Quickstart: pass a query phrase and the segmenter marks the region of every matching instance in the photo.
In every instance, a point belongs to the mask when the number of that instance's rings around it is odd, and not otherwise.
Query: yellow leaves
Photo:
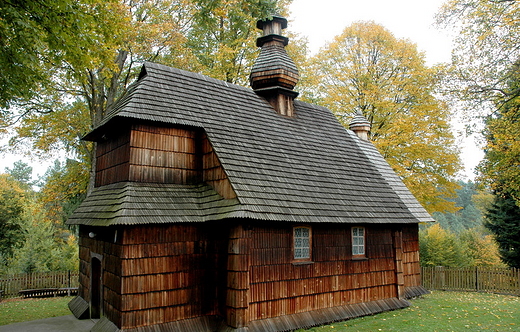
[[[457,150],[449,124],[449,113],[444,103],[436,98],[434,94],[439,80],[439,67],[429,68],[424,63],[424,55],[417,51],[416,45],[407,40],[398,39],[382,26],[371,22],[358,22],[348,27],[313,59],[316,75],[320,80],[320,89],[323,93],[323,103],[333,111],[344,125],[348,125],[349,116],[360,110],[372,124],[371,136],[375,145],[394,169],[429,212],[442,211],[455,211],[453,204],[445,201],[445,197],[453,195],[457,186],[453,181],[455,174],[461,168]]]
[[[491,185],[493,189],[500,189],[511,194],[520,206],[520,140],[517,138],[520,137],[520,100],[518,97],[511,100],[498,111],[498,116],[487,120],[486,136],[485,157],[479,166],[480,176],[480,180]]]
[[[18,183],[18,182],[13,179],[10,175],[6,174],[0,174],[0,191],[8,191],[15,194],[15,195],[20,197],[24,196],[25,191],[24,191]]]
[[[505,265],[501,262],[498,250],[498,246],[492,235],[485,235],[475,229],[469,229],[460,234],[460,240],[467,245],[467,253],[473,261],[473,266],[484,266],[505,267]]]
[[[54,151],[64,152],[62,151],[73,152],[82,157],[89,155],[89,145],[85,142],[79,141],[81,137],[90,130],[90,115],[86,105],[80,102],[76,102],[69,104],[56,101],[48,105],[53,108],[50,112],[34,113],[26,116],[16,128],[17,140],[24,139],[26,144],[31,143],[31,147],[34,153],[42,157],[49,158]],[[14,141],[12,145],[16,146]]]

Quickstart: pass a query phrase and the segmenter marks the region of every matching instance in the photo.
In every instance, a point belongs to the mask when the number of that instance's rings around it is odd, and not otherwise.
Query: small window
[[[365,228],[363,227],[353,227],[352,230],[352,255],[355,256],[360,257],[364,257],[365,255]]]
[[[311,259],[311,227],[294,227],[294,235],[293,233],[294,244],[293,248],[294,254],[294,259],[302,261]]]

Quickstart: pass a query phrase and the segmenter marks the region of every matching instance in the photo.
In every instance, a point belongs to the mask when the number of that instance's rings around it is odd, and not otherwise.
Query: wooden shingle
[[[432,220],[373,146],[363,141],[342,126],[328,109],[298,101],[294,103],[295,117],[287,117],[277,114],[269,104],[252,90],[208,77],[153,63],[146,63],[138,80],[95,130],[85,137],[95,141],[122,119],[151,121],[158,124],[199,128],[207,136],[237,197],[231,200],[225,200],[204,184],[191,186],[139,184],[122,184],[96,188],[92,194],[74,214],[68,223],[99,225],[168,222],[196,222],[233,217],[243,217],[267,220],[313,223],[318,222],[349,223],[414,223]],[[201,209],[200,192],[206,193],[212,202]],[[136,210],[149,209],[145,216],[121,211],[127,208]],[[139,205],[143,201],[154,197],[158,199]],[[102,201],[111,201],[111,206],[102,205]],[[167,195],[169,200],[167,204],[161,202]]]

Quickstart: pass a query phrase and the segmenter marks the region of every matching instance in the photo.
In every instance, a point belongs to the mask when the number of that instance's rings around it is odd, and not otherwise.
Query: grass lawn
[[[481,293],[433,291],[431,294],[412,300],[412,305],[408,308],[350,320],[329,325],[310,329],[305,331],[321,332],[328,331],[397,331],[401,332],[408,331],[418,332],[453,331],[520,331],[520,297]]]
[[[297,330],[301,332],[306,331],[320,332],[329,331],[397,331],[402,332],[411,331],[415,332],[468,331],[520,331],[520,297],[481,293],[432,291],[433,293],[411,301],[412,305],[408,308],[350,320],[307,330]],[[67,304],[72,298],[68,297],[59,297],[55,298],[15,300],[5,300],[0,303],[0,325],[58,316],[70,315]]]
[[[52,297],[54,298],[31,299],[5,299],[0,302],[0,325],[5,325],[20,322],[40,319],[67,315],[71,314],[68,308],[67,304],[71,301],[72,297]]]

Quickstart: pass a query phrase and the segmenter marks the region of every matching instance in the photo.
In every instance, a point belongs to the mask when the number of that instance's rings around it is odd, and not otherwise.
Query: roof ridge
[[[254,92],[251,88],[219,79],[197,72],[193,72],[175,67],[172,67],[167,65],[149,61],[145,61],[143,64],[147,69],[150,68],[162,71],[181,75],[203,80],[207,82],[211,82],[226,86],[226,87],[237,88],[254,93]],[[154,73],[152,69],[152,77]]]

